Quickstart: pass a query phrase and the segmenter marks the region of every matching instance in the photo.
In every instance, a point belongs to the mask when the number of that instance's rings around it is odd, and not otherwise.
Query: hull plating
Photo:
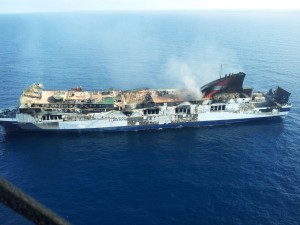
[[[169,129],[189,127],[196,127],[215,126],[219,126],[240,123],[244,123],[264,121],[280,120],[285,116],[270,116],[266,117],[246,118],[238,119],[220,120],[208,121],[186,122],[180,123],[158,124],[149,125],[127,126],[105,127],[90,128],[80,129],[43,129],[31,123],[2,123],[5,127],[5,129],[9,129],[11,131],[44,131],[48,132],[71,131],[69,132],[76,131],[103,131],[107,132],[122,131],[137,131],[157,129]]]
[[[244,73],[240,72],[236,74],[229,74],[206,85],[201,88],[202,95],[196,95],[189,90],[181,89],[141,89],[125,91],[120,90],[100,91],[83,91],[81,87],[70,90],[44,90],[42,84],[33,84],[23,92],[20,98],[20,105],[18,109],[7,109],[0,111],[0,123],[8,130],[36,130],[55,131],[60,130],[64,131],[81,130],[122,131],[157,129],[185,127],[211,126],[262,120],[267,120],[284,117],[288,113],[292,106],[289,102],[290,93],[279,87],[266,93],[259,92],[253,93],[253,88],[243,88]]]

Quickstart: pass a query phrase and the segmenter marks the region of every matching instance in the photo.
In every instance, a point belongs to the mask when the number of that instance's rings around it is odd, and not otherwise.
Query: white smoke
[[[200,90],[199,82],[197,80],[196,74],[192,72],[191,68],[187,63],[183,62],[179,62],[179,61],[175,59],[172,59],[168,62],[167,67],[167,74],[173,84],[182,88],[186,89],[191,96],[195,99],[201,99],[202,95],[201,91]]]
[[[223,64],[221,76],[224,76],[225,74],[238,72],[243,71],[235,54],[231,51],[227,49],[219,48],[210,45],[200,49],[194,48],[193,53],[180,57],[171,57],[167,63],[165,73],[167,82],[176,87],[183,88],[189,91],[189,94],[195,98],[198,99],[202,97],[202,92],[199,90],[202,86],[214,80],[219,78],[220,74],[221,64]]]

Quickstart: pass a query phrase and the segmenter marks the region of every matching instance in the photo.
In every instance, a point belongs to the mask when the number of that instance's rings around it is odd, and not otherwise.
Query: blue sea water
[[[82,85],[84,89],[107,89],[111,87],[123,89],[146,87],[155,88],[185,86],[188,80],[201,85],[218,77],[222,63],[224,73],[244,71],[247,75],[245,85],[264,91],[279,85],[291,92],[292,112],[281,122],[255,123],[202,128],[189,128],[135,132],[102,133],[102,132],[59,134],[35,133],[7,134],[0,128],[0,175],[18,186],[39,201],[74,224],[300,224],[300,118],[299,114],[300,54],[300,12],[194,12],[97,13],[19,14],[0,15],[0,109],[18,104],[18,98],[23,89],[35,82],[42,82],[47,89],[69,89],[74,86]],[[0,204],[0,224],[31,224],[27,220]]]

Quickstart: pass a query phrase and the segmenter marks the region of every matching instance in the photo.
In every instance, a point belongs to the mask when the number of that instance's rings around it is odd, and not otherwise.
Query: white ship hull
[[[252,94],[253,88],[242,88],[245,73],[227,75],[204,86],[199,91],[202,96],[197,96],[188,90],[172,89],[143,89],[127,91],[116,90],[108,91],[83,91],[81,87],[66,91],[54,91],[44,90],[42,85],[34,84],[24,91],[20,98],[20,105],[18,109],[0,112],[0,124],[8,130],[43,130],[47,131],[70,130],[101,130],[105,131],[138,130],[206,126],[219,125],[282,118],[287,115],[292,106],[289,102],[290,93],[279,87],[266,93],[258,92]]]
[[[18,119],[22,118],[21,123],[17,119],[5,118],[0,119],[0,123],[9,130],[27,130],[31,131],[36,130],[43,130],[47,131],[64,130],[74,131],[79,130],[115,131],[133,131],[153,129],[179,128],[184,127],[192,127],[209,126],[222,125],[247,122],[280,119],[284,118],[288,113],[291,106],[287,106],[284,112],[277,111],[268,113],[254,112],[251,113],[247,112],[208,112],[188,115],[186,114],[179,115],[179,120],[177,115],[162,115],[130,117],[130,119],[125,117],[114,117],[113,112],[109,113],[110,118],[93,119],[85,120],[70,121],[62,119],[57,119],[42,121],[35,120],[33,117],[26,115],[17,115]],[[137,121],[133,124],[131,121]]]

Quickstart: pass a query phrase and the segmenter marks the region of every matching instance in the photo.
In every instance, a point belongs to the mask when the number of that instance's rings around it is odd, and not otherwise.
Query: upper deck
[[[123,91],[119,90],[99,91],[83,91],[81,87],[74,88],[70,90],[45,90],[41,84],[34,84],[24,91],[20,98],[20,108],[23,109],[60,109],[69,109],[63,111],[74,112],[78,109],[88,112],[96,112],[116,109],[124,111],[142,108],[150,108],[166,104],[170,106],[177,105],[186,102],[204,104],[219,102],[225,103],[233,99],[244,98],[252,98],[252,88],[243,88],[243,82],[245,74],[240,72],[236,74],[231,74],[211,82],[205,85],[197,91],[185,89],[140,89]],[[265,93],[266,98],[274,104],[287,104],[290,93],[278,87],[274,92]]]

